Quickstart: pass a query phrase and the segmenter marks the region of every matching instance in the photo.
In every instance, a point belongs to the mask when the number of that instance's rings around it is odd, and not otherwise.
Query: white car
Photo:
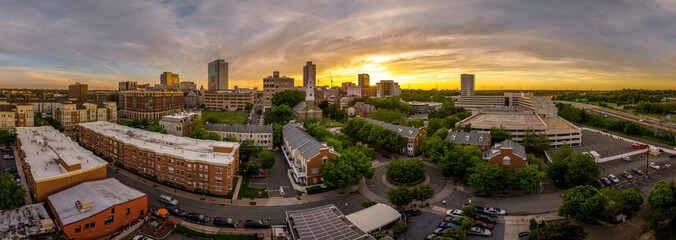
[[[166,195],[161,195],[159,201],[166,204],[174,205],[174,206],[178,205],[179,202],[175,199],[170,196]]]
[[[485,237],[491,236],[491,231],[487,229],[477,227],[473,227],[469,229],[468,234],[472,235],[487,236]]]
[[[648,165],[651,165],[649,166],[655,169],[658,170],[660,169],[660,166],[653,162],[652,162]]]
[[[484,213],[496,215],[505,215],[506,213],[506,211],[502,209],[498,208],[488,207],[484,209]]]
[[[457,217],[465,217],[462,214],[462,210],[455,209],[451,209],[446,212],[446,216]]]
[[[631,162],[631,157],[627,156],[623,157],[623,161],[624,160],[628,162]]]
[[[131,239],[134,240],[155,240],[151,238],[144,235],[143,235],[140,234],[135,236]]]

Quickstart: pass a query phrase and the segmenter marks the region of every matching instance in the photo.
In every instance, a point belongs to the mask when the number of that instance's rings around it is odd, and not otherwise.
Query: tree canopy
[[[403,186],[397,186],[397,187],[387,190],[386,193],[388,199],[390,203],[400,208],[402,208],[409,204],[412,198],[411,193],[411,192],[407,187]]]
[[[275,93],[272,98],[271,100],[272,106],[277,106],[286,105],[292,108],[305,99],[305,95],[303,92],[296,90],[286,90],[284,91]]]
[[[13,209],[23,205],[26,193],[26,191],[20,183],[16,182],[11,174],[5,171],[0,178],[0,209],[5,210],[9,209]]]
[[[347,121],[342,130],[345,135],[369,144],[373,147],[379,148],[393,152],[398,152],[405,146],[405,139],[392,130],[384,128],[380,125],[371,123],[362,118],[354,118]]]
[[[269,107],[265,113],[264,119],[264,123],[267,125],[274,124],[274,123],[283,124],[281,125],[288,123],[292,118],[293,120],[293,109],[286,104],[282,104],[282,105]]]
[[[344,189],[348,186],[355,185],[364,177],[368,179],[373,177],[375,171],[370,162],[371,158],[366,155],[363,152],[350,148],[341,151],[341,155],[334,157],[333,161],[329,161],[324,164],[322,175],[325,184],[330,187],[334,187]]]
[[[523,139],[523,145],[527,151],[534,152],[544,152],[550,148],[551,143],[548,137],[545,133],[536,133],[531,129],[527,129],[524,134]]]
[[[505,140],[511,140],[512,136],[510,132],[506,129],[504,127],[500,126],[499,128],[495,127],[491,127],[490,132],[491,141],[491,145],[501,142]]]
[[[260,151],[257,156],[258,159],[261,163],[262,168],[267,169],[269,169],[275,164],[276,160],[275,156],[273,155],[275,154],[270,151],[265,150],[261,151]]]
[[[575,224],[570,221],[563,221],[559,222],[555,222],[549,223],[542,227],[530,231],[530,238],[540,240],[583,240],[587,238],[587,234],[584,230],[582,226]]]
[[[553,180],[557,188],[569,188],[580,185],[592,184],[599,178],[600,170],[592,157],[588,155],[579,153],[569,154],[567,148],[561,148],[555,155],[553,161],[546,170],[549,177]]]
[[[5,129],[1,130],[0,131],[0,144],[5,144],[3,145],[9,146],[10,143],[16,142],[16,136],[17,138],[16,132]]]
[[[403,184],[412,183],[424,179],[426,173],[424,161],[423,163],[420,159],[414,158],[404,160],[396,159],[392,159],[386,167],[387,171],[386,174],[389,179],[398,183],[405,183]]]

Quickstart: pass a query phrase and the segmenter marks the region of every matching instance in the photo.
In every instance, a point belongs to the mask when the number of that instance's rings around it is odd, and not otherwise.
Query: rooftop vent
[[[93,202],[88,198],[83,198],[85,199],[77,200],[75,203],[75,204],[77,208],[81,213],[84,212],[88,211],[92,208],[93,204]]]

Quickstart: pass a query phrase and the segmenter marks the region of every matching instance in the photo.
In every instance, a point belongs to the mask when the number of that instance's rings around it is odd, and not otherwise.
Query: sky
[[[90,1],[26,1],[0,0],[0,88],[65,88],[75,81],[88,84],[90,89],[116,89],[119,81],[134,81],[157,84],[163,71],[178,73],[182,81],[192,81],[206,87],[207,64],[216,59],[225,59],[229,64],[230,87],[262,87],[262,79],[276,71],[296,79],[296,85],[302,85],[302,68],[308,60],[317,64],[318,85],[338,85],[345,81],[357,82],[357,73],[370,73],[372,83],[385,79],[398,81],[402,89],[458,89],[462,72],[476,75],[476,89],[614,89],[631,88],[676,90],[676,0],[587,0],[581,1],[541,0],[473,0],[407,1],[389,0],[321,1],[294,0],[276,1],[142,1],[138,0]]]

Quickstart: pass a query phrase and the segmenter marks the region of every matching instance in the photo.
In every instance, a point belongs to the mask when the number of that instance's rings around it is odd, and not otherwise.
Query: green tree
[[[303,92],[295,90],[287,90],[285,91],[279,92],[274,94],[271,100],[273,106],[277,106],[286,105],[290,107],[294,107],[305,99],[305,95]]]
[[[255,145],[254,141],[252,140],[243,140],[240,145],[239,150],[239,156],[240,164],[247,162],[251,158],[256,155],[261,151],[261,147]]]
[[[261,164],[262,168],[267,169],[269,169],[275,164],[276,160],[275,155],[271,152],[266,150],[262,150],[264,151],[259,152],[257,156],[259,161],[261,162]]]
[[[587,234],[584,230],[582,226],[573,223],[569,221],[563,221],[561,222],[553,222],[546,225],[530,232],[531,239],[544,240],[582,240],[587,238]]]
[[[368,200],[366,202],[365,200],[362,204],[362,207],[365,208],[367,208],[375,205],[377,203],[373,201]]]
[[[407,126],[414,127],[418,128],[423,127],[424,123],[423,119],[421,118],[415,118],[407,121],[405,125]]]
[[[539,166],[535,165],[530,165],[532,166],[516,169],[515,174],[517,180],[515,189],[533,190],[540,186],[541,182],[541,179],[547,175],[543,172],[539,171]]]
[[[165,129],[156,121],[157,122],[153,122],[149,129],[149,131],[154,132],[162,133],[163,134],[167,134],[167,130]]]
[[[572,148],[569,145],[565,144],[554,153],[553,160],[561,160],[565,159],[571,155],[573,154]]]
[[[148,118],[145,118],[145,117],[141,119],[140,124],[143,126],[148,126],[150,124]]]
[[[399,112],[399,110],[377,109],[371,112],[368,117],[372,119],[378,120],[389,123],[399,123],[400,121],[401,120],[406,118],[407,114]]]
[[[330,118],[331,119],[337,121],[342,121],[346,119],[347,117],[347,112],[343,111],[338,104],[329,104],[323,111],[323,115]]]
[[[448,134],[449,134],[449,130],[447,128],[443,127],[442,128],[438,130],[435,132],[434,133],[432,137],[434,138],[445,139]]]
[[[132,127],[137,128],[139,128],[141,125],[141,121],[137,118],[135,118],[131,120],[131,123]]]
[[[401,186],[397,186],[397,187],[387,190],[386,193],[388,199],[390,203],[398,207],[398,208],[402,208],[409,204],[412,198],[411,196],[411,192],[407,187]]]
[[[253,104],[249,102],[248,101],[245,105],[245,111],[250,112],[253,108]]]
[[[491,141],[491,145],[501,142],[505,140],[511,140],[512,136],[510,132],[506,129],[500,125],[499,129],[498,127],[491,127],[490,132]]]
[[[425,164],[420,159],[414,158],[404,160],[396,159],[392,159],[386,167],[387,171],[386,174],[388,178],[398,183],[412,183],[421,180],[425,177],[426,172],[425,168]]]
[[[629,215],[639,210],[644,201],[643,197],[639,191],[635,188],[629,188],[631,189],[626,189],[622,191],[622,196],[621,198],[624,205],[623,209],[622,210],[624,214]]]
[[[523,141],[523,145],[526,149],[527,151],[534,152],[543,152],[549,149],[551,144],[547,135],[544,133],[537,134],[531,129],[527,129],[524,134]]]
[[[283,143],[283,125],[278,123],[275,123],[273,126],[273,145],[276,147],[281,147],[281,146]]]
[[[503,180],[502,182],[504,171],[500,166],[496,164],[492,164],[485,162],[480,162],[470,169],[471,174],[469,174],[467,180],[467,184],[473,189],[494,193],[506,189]]]
[[[16,182],[11,174],[7,172],[4,172],[0,179],[0,209],[5,210],[9,209],[13,209],[23,205],[26,193],[26,191],[21,184]]]
[[[550,179],[554,180],[554,184],[559,188],[569,188],[580,185],[591,184],[595,182],[599,177],[600,171],[593,158],[585,154],[577,153],[569,155],[563,159],[559,158],[565,155],[555,155],[554,161],[550,164],[546,171]]]
[[[466,231],[470,229],[475,226],[475,220],[471,217],[464,217],[460,223],[461,228],[465,230]],[[464,215],[464,211],[463,209],[463,213]],[[472,216],[474,216],[473,214]]]
[[[326,126],[317,124],[318,123],[311,123],[313,124],[306,125],[307,129],[307,133],[309,134],[321,142],[325,142],[327,138],[332,137],[333,135],[327,128]]]
[[[262,168],[260,164],[256,161],[249,161],[245,163],[244,163],[242,168],[244,172],[245,173],[251,175],[249,174],[257,173],[259,168],[260,169]]]
[[[223,141],[230,142],[238,142],[238,141],[235,136],[236,135],[231,134],[227,134],[223,139]]]
[[[5,147],[9,147],[9,144],[15,142],[17,137],[16,134],[16,132],[5,129],[4,130],[0,130],[0,144],[3,144],[7,146]]]
[[[558,211],[558,215],[572,218],[587,223],[594,223],[601,217],[599,213],[604,211],[607,203],[606,199],[598,195],[596,189],[588,185],[581,185],[567,190],[563,198],[563,202]]]
[[[214,116],[209,116],[209,117],[202,119],[204,123],[205,122],[206,124],[206,122],[211,123],[219,123],[219,119]]]
[[[398,221],[392,226],[391,230],[392,230],[394,235],[397,236],[398,236],[401,234],[405,233],[407,229],[407,224],[402,221]]]
[[[214,132],[208,132],[206,137],[205,139],[209,140],[220,141],[221,139],[220,135]]]
[[[648,196],[648,201],[652,209],[656,211],[662,211],[664,212],[669,211],[673,211],[676,207],[676,188],[673,181],[668,183],[664,180],[660,180],[654,184],[654,187],[651,191]]]
[[[285,124],[292,119],[293,119],[293,112],[292,108],[285,104],[278,106],[271,106],[266,112],[264,118],[264,123],[267,125],[275,123],[284,124]]]
[[[462,207],[462,215],[467,217],[468,218],[475,216],[477,212],[477,206],[472,204],[470,204]],[[473,221],[472,224],[474,223]],[[463,228],[466,229],[468,228]]]
[[[344,189],[349,186],[358,184],[362,177],[369,179],[373,177],[375,171],[370,162],[371,158],[367,156],[362,152],[351,149],[346,149],[338,156],[334,157],[334,161],[329,161],[324,164],[322,175],[325,184],[330,187],[334,187]]]
[[[414,195],[413,199],[420,201],[422,207],[423,203],[424,202],[434,197],[434,189],[431,185],[427,184],[423,184],[416,186],[413,190],[413,195]]]
[[[453,239],[464,239],[466,236],[466,232],[459,227],[455,226],[457,227],[452,227],[445,230],[444,231],[444,237],[447,237]]]
[[[258,116],[262,115],[262,108],[258,108],[257,110],[256,108],[256,113]]]

